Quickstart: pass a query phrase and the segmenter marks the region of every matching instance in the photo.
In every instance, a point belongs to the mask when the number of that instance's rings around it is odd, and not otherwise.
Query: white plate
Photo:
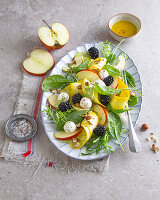
[[[47,115],[43,112],[42,113],[42,119],[45,131],[51,142],[61,151],[67,155],[73,158],[83,160],[92,160],[102,158],[109,155],[102,151],[97,154],[90,155],[84,156],[81,155],[82,152],[85,152],[85,146],[80,149],[74,149],[70,148],[68,144],[54,138],[55,125],[48,119]],[[78,47],[74,50],[71,51],[60,60],[55,66],[52,71],[50,75],[57,74],[63,75],[65,74],[62,70],[63,66],[64,66],[68,63],[70,63],[77,52],[86,52],[90,47],[94,46],[100,50],[100,47],[98,42],[88,43]],[[142,85],[141,83],[139,74],[137,69],[133,61],[128,57],[125,68],[128,72],[132,74],[132,75],[135,79],[136,87],[139,92],[142,93]],[[139,115],[141,108],[141,104],[142,100],[141,96],[138,96],[139,100],[137,105],[133,106],[134,109],[131,112],[131,116],[133,124],[134,125],[135,125]],[[46,104],[48,96],[52,95],[48,92],[44,92],[42,97],[41,110],[42,111],[46,108]],[[110,140],[109,145],[115,150],[116,150],[120,147],[117,141],[115,140]],[[122,133],[119,139],[122,145],[123,145],[127,138],[128,138],[128,134],[126,133]],[[116,57],[124,53],[119,47],[116,52]],[[115,45],[111,45],[112,51],[115,49]]]

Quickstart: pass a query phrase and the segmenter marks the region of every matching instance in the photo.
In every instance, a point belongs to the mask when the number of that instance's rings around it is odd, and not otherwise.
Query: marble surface
[[[16,0],[7,0],[5,1],[0,1],[0,24],[1,28],[0,37],[0,58],[1,74],[0,83],[1,87],[0,92],[0,131],[0,141],[4,139],[5,134],[4,127],[6,121],[12,114],[20,86],[23,72],[22,65],[22,61],[26,58],[27,52],[29,52],[34,48],[43,48],[37,36],[37,30],[43,24],[41,19],[45,19],[48,23],[59,22],[65,24],[69,31],[70,35],[70,39],[68,44],[63,49],[55,51],[54,56],[56,62],[68,52],[77,46],[92,41],[105,41],[107,38],[115,44],[118,43],[110,37],[107,31],[107,22],[112,15],[122,12],[128,12],[136,15],[142,20],[142,29],[140,34],[137,39],[131,42],[122,44],[121,48],[127,52],[134,61],[139,71],[143,85],[143,92],[144,94],[141,113],[136,126],[136,130],[143,147],[142,152],[138,154],[130,153],[128,147],[128,142],[124,145],[125,153],[119,149],[116,154],[112,154],[110,161],[110,169],[101,173],[72,173],[68,174],[62,171],[55,170],[54,168],[45,168],[41,165],[35,174],[36,168],[29,168],[6,162],[2,159],[0,161],[0,199],[5,200],[39,200],[44,199],[75,200],[102,200],[106,199],[115,200],[133,200],[137,199],[144,200],[159,200],[160,192],[159,186],[160,184],[160,151],[156,154],[151,151],[149,145],[145,143],[145,139],[153,131],[158,137],[160,133],[159,117],[160,109],[159,103],[160,93],[159,87],[160,83],[160,72],[159,65],[160,59],[159,55],[160,39],[159,41],[160,31],[159,25],[160,14],[159,9],[160,5],[160,1],[138,0],[128,1],[130,0],[97,0],[91,1],[87,0],[67,0],[69,1],[61,0],[28,0],[24,1]],[[145,132],[141,132],[140,127],[143,123],[147,123],[150,129]]]

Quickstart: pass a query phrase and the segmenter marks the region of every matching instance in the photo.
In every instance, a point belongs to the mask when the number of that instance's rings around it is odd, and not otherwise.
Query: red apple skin
[[[105,125],[107,121],[108,117],[107,113],[108,113],[106,109],[102,106],[98,104],[98,106],[100,106],[104,113],[106,117],[106,119],[104,123],[105,124],[99,124],[101,125]]]
[[[54,109],[56,110],[56,108],[51,104],[50,103],[48,99],[47,100],[46,104],[50,106]]]
[[[26,70],[23,65],[23,69],[28,73],[35,76],[43,76],[48,72],[46,71],[45,73],[39,74],[35,74]],[[48,70],[53,69],[54,65],[55,67],[55,62],[53,57],[52,55],[53,61],[53,66]]]
[[[64,138],[57,138],[56,136],[56,139],[63,140],[68,140],[73,138],[77,136],[82,132],[82,127],[77,133],[71,136]]]
[[[67,44],[67,43],[64,45],[59,45],[49,46],[42,42],[40,38],[39,38],[44,47],[49,51],[56,50],[61,48]]]

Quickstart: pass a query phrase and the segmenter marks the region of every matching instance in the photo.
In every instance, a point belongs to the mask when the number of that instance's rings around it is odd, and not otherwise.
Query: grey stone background
[[[127,52],[129,56],[133,59],[138,68],[143,85],[143,91],[144,95],[143,99],[142,110],[136,126],[136,130],[142,144],[143,149],[141,153],[135,154],[129,152],[128,145],[128,141],[124,146],[125,152],[119,150],[110,157],[110,170],[100,173],[78,173],[74,172],[70,174],[50,168],[41,167],[33,179],[31,178],[36,168],[27,168],[0,160],[0,200],[39,200],[43,199],[76,200],[129,200],[133,200],[137,199],[144,200],[160,200],[160,152],[154,154],[145,142],[145,138],[153,131],[158,137],[160,133],[160,125],[159,120],[160,106],[159,102],[160,92],[160,52],[160,11],[160,1],[156,0],[151,1],[149,0],[120,0],[80,0],[47,0],[25,0],[0,0],[0,88],[0,141],[4,138],[5,134],[4,127],[6,121],[12,114],[20,86],[23,72],[22,63],[26,56],[33,48],[43,48],[37,36],[38,28],[43,24],[41,19],[45,19],[48,23],[59,22],[65,24],[69,31],[70,35],[69,43],[62,49],[55,51],[54,56],[56,62],[70,50],[83,43],[91,41],[104,41],[107,39],[117,44],[107,33],[107,23],[110,17],[121,12],[128,12],[136,15],[142,20],[142,29],[140,35],[133,42],[121,44],[121,48]],[[149,130],[143,133],[139,130],[143,122],[149,124]]]

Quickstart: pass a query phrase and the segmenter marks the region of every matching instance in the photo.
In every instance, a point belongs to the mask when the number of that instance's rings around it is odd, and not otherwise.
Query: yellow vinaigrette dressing
[[[132,23],[128,21],[122,20],[120,21],[119,21],[114,24],[113,25],[111,29],[113,32],[123,37],[129,37],[135,35],[137,33],[137,29],[135,25]]]

